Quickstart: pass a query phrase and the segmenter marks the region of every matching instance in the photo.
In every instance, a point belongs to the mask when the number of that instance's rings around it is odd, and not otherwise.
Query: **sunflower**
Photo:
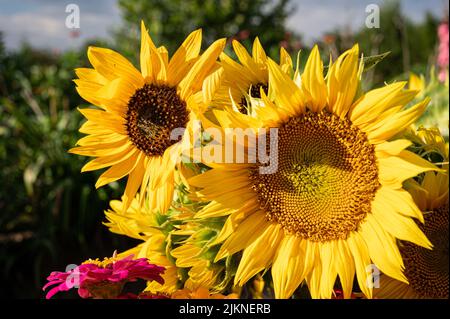
[[[82,68],[75,70],[78,77],[75,81],[79,95],[90,103],[99,107],[99,109],[79,109],[87,119],[79,131],[88,135],[77,142],[78,147],[72,148],[70,152],[81,155],[95,157],[82,168],[82,172],[96,170],[109,167],[99,178],[95,186],[99,187],[128,176],[124,197],[126,209],[140,188],[142,201],[148,185],[151,207],[165,213],[173,197],[173,177],[176,165],[176,158],[184,144],[189,142],[185,134],[178,140],[171,136],[175,129],[189,129],[195,116],[190,106],[190,100],[195,99],[197,92],[201,92],[203,80],[212,73],[218,70],[216,59],[225,46],[225,39],[216,40],[202,55],[199,55],[201,44],[201,30],[194,31],[186,39],[170,60],[166,49],[163,45],[157,49],[142,22],[141,29],[140,72],[121,55],[109,49],[89,47],[88,58],[94,68]]]
[[[358,62],[360,48],[356,45],[331,64],[324,79],[323,64],[316,45],[311,52],[299,81],[294,81],[272,60],[268,60],[270,99],[262,89],[260,93],[264,107],[257,107],[255,117],[222,109],[214,112],[222,127],[250,129],[259,137],[259,128],[277,128],[278,169],[273,174],[264,174],[265,163],[213,163],[205,161],[212,169],[189,180],[192,187],[197,187],[198,196],[209,202],[198,215],[228,216],[218,240],[220,248],[215,261],[243,251],[235,277],[235,284],[242,285],[261,271],[271,268],[276,298],[288,298],[305,279],[313,298],[330,298],[338,275],[346,298],[350,297],[355,273],[359,286],[367,297],[372,298],[372,286],[367,284],[372,278],[373,264],[386,274],[402,282],[408,282],[402,271],[403,263],[396,239],[405,240],[429,249],[431,244],[412,218],[423,221],[422,214],[413,201],[410,194],[403,189],[403,181],[425,171],[436,170],[436,167],[413,153],[404,149],[412,143],[405,139],[389,140],[406,128],[422,114],[429,100],[425,100],[409,108],[404,107],[418,92],[404,89],[405,82],[393,83],[357,96],[363,64]],[[247,154],[255,154],[254,144],[245,143]],[[235,140],[229,131],[223,129],[229,140]],[[222,143],[223,153],[227,153],[226,143]]]
[[[232,43],[233,48],[241,64],[236,62],[224,53],[220,54],[220,63],[223,68],[223,72],[221,85],[215,93],[211,105],[222,110],[230,105],[230,95],[236,103],[236,109],[244,114],[251,113],[248,97],[253,97],[260,98],[260,88],[267,94],[268,92],[268,69],[267,64],[268,58],[257,36],[253,42],[252,53],[252,57],[247,51],[244,46],[234,39]],[[285,72],[289,72],[292,68],[292,62],[289,55],[284,48],[280,48],[280,65]]]
[[[423,142],[427,141],[426,148],[439,154],[444,160],[443,168],[448,171],[444,173],[426,172],[420,183],[413,180],[408,181],[405,186],[412,195],[415,202],[423,213],[425,224],[419,226],[433,244],[433,250],[430,251],[406,242],[401,243],[400,251],[405,264],[405,274],[410,285],[405,284],[387,276],[382,276],[380,282],[380,288],[376,290],[376,297],[383,298],[426,299],[449,298],[449,277],[448,273],[449,261],[448,249],[449,241],[449,197],[448,148],[438,130],[420,128],[416,134],[417,139]]]

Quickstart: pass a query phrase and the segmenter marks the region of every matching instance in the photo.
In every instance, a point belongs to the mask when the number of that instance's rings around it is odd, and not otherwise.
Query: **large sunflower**
[[[288,298],[305,279],[313,298],[330,298],[338,275],[345,297],[350,297],[355,272],[360,287],[367,297],[372,297],[372,287],[366,283],[372,278],[372,262],[383,272],[400,281],[408,282],[402,271],[404,265],[395,239],[409,241],[423,247],[431,248],[431,244],[412,218],[424,219],[408,192],[402,188],[403,181],[422,172],[437,169],[433,165],[405,149],[411,144],[407,139],[389,140],[412,123],[424,112],[428,99],[407,109],[403,108],[418,92],[404,89],[404,82],[390,84],[357,97],[361,71],[358,46],[354,46],[331,64],[325,79],[323,75],[323,64],[316,46],[310,54],[300,81],[294,81],[273,61],[269,59],[269,98],[262,89],[260,94],[265,107],[258,107],[254,117],[235,112],[216,110],[215,114],[222,126],[253,129],[257,135],[257,128],[278,128],[278,169],[273,174],[260,174],[261,163],[205,163],[214,169],[190,179],[191,185],[199,188],[198,193],[206,201],[212,201],[198,214],[212,216],[229,216],[219,237],[222,242],[216,261],[242,251],[242,255],[235,278],[235,284],[242,285],[259,272],[271,268],[276,298]],[[247,152],[254,154],[251,144],[246,142]],[[224,143],[223,152],[229,151]]]
[[[88,48],[88,57],[94,69],[83,68],[75,70],[79,79],[75,80],[80,96],[101,109],[79,109],[88,121],[82,125],[79,131],[89,135],[77,141],[78,147],[72,148],[70,152],[86,156],[96,157],[83,167],[81,171],[90,171],[110,167],[97,179],[96,188],[128,176],[124,197],[125,209],[129,205],[140,188],[142,201],[149,185],[150,205],[162,212],[166,211],[172,199],[173,193],[173,174],[176,166],[177,156],[189,141],[184,133],[180,141],[171,137],[174,129],[191,127],[194,116],[190,106],[190,101],[202,88],[203,80],[211,73],[219,69],[216,60],[226,44],[224,39],[216,40],[200,57],[201,37],[201,30],[192,32],[169,61],[168,52],[164,46],[157,48],[151,39],[142,22],[141,31],[140,72],[122,56],[112,50],[94,47]]]
[[[444,173],[426,172],[419,183],[413,180],[408,181],[405,186],[412,195],[415,202],[423,213],[425,223],[419,226],[433,244],[433,250],[428,250],[410,243],[404,242],[400,244],[400,251],[405,264],[405,275],[408,279],[409,285],[386,276],[382,276],[380,282],[380,288],[376,290],[376,297],[381,298],[428,299],[449,297],[449,257],[448,253],[449,243],[449,197],[448,148],[438,130],[420,128],[416,136],[421,143],[425,142],[424,147],[427,151],[424,155],[428,155],[432,152],[443,158],[443,167],[448,171]]]
[[[221,85],[217,90],[211,103],[212,106],[221,109],[227,108],[230,104],[230,95],[236,103],[236,110],[244,114],[248,114],[252,113],[248,99],[249,97],[260,98],[260,89],[262,88],[265,93],[268,94],[268,68],[267,64],[268,60],[267,56],[257,36],[253,42],[252,55],[250,55],[242,44],[235,40],[232,41],[232,45],[240,63],[236,62],[224,53],[220,54],[220,64],[223,68],[223,73]],[[289,55],[284,48],[280,48],[280,67],[287,73],[292,67],[292,62]]]

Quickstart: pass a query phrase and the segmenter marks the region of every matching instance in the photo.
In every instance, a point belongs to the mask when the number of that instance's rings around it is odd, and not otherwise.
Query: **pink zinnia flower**
[[[104,261],[94,260],[89,260],[73,269],[66,272],[52,272],[47,279],[49,281],[43,288],[45,291],[48,287],[56,285],[47,293],[46,298],[50,298],[60,291],[67,291],[73,288],[78,288],[78,294],[83,298],[89,298],[89,297],[106,299],[120,297],[124,285],[128,282],[132,282],[140,279],[148,281],[156,281],[162,285],[164,281],[161,275],[166,268],[158,266],[149,263],[148,259],[142,258],[133,260],[133,254],[123,259],[111,258],[105,258]]]

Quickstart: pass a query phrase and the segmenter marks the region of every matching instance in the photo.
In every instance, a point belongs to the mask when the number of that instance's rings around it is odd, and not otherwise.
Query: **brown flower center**
[[[171,139],[171,133],[173,129],[186,127],[189,117],[185,102],[181,100],[177,93],[176,88],[163,85],[145,84],[142,88],[138,89],[133,96],[129,100],[126,118],[127,122],[126,124],[128,135],[132,143],[140,150],[149,156],[161,156],[167,148],[179,140]]]
[[[337,239],[346,239],[350,232],[356,230],[359,224],[371,210],[371,203],[379,186],[377,164],[373,145],[369,143],[366,134],[346,120],[324,111],[316,113],[309,112],[290,119],[278,128],[278,170],[272,174],[259,174],[259,165],[255,165],[250,172],[250,177],[253,182],[253,188],[257,194],[261,207],[266,213],[267,220],[277,222],[288,232],[307,239],[320,242]]]
[[[449,298],[449,221],[448,217],[449,211],[448,203],[430,213],[424,213],[425,224],[418,225],[434,246],[432,250],[423,248],[408,242],[402,242],[400,249],[404,260],[405,268],[405,273],[412,288],[421,296],[427,298]]]

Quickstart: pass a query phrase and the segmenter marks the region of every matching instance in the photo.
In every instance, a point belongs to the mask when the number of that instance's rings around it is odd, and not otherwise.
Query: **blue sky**
[[[24,0],[20,1],[0,0],[0,30],[4,32],[4,37],[7,48],[12,49],[17,48],[24,40],[37,47],[63,50],[76,47],[89,38],[102,37],[109,37],[112,30],[120,25],[120,13],[115,0],[71,0],[67,1],[49,0]],[[381,4],[387,0],[292,0],[295,10],[288,20],[287,24],[289,28],[302,34],[307,43],[313,41],[327,31],[348,27],[355,29],[364,23],[366,16],[365,8],[370,3]],[[423,19],[428,10],[438,17],[442,17],[447,6],[447,0],[402,0],[401,2],[404,13],[416,22]],[[80,9],[80,35],[77,39],[70,36],[70,30],[65,27],[66,14],[65,9],[68,3],[76,3]]]

